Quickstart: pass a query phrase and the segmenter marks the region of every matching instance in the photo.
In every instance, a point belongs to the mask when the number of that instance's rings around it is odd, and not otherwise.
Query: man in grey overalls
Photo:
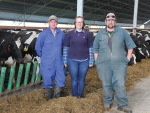
[[[113,84],[114,86],[115,92],[115,96],[117,100],[118,107],[118,111],[119,110],[129,113],[133,113],[132,112],[128,107],[128,102],[126,88],[126,78],[128,62],[129,62],[132,54],[133,48],[137,47],[127,32],[123,29],[115,26],[116,21],[116,17],[114,13],[108,13],[106,17],[105,22],[107,26],[103,29],[98,32],[95,38],[93,45],[93,51],[95,59],[95,63],[97,67],[98,74],[103,86],[103,90],[104,106],[105,110],[109,110],[111,107],[113,103],[114,99]],[[125,44],[128,50],[128,53],[126,53],[125,48]]]

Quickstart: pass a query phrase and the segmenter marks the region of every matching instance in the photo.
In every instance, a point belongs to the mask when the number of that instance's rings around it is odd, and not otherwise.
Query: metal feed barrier
[[[15,75],[15,66],[11,66],[11,68],[9,78],[7,89],[7,90],[11,91],[12,89],[13,79]],[[17,78],[16,82],[16,86],[14,86],[18,89],[20,88],[22,77],[23,69],[24,65],[22,64],[20,64],[19,67]],[[3,92],[3,88],[5,79],[6,69],[7,69],[6,67],[2,67],[1,71],[0,80],[0,94],[4,93]],[[23,82],[23,85],[26,86],[28,85],[29,75],[31,64],[32,63],[27,63],[26,67],[25,74]],[[33,67],[32,73],[31,80],[30,84],[34,84],[35,82],[36,72],[38,63],[39,62],[35,61]],[[39,70],[37,80],[37,82],[40,82],[41,80],[40,67]],[[69,68],[65,67],[65,74],[67,73],[68,69]]]
[[[10,74],[8,84],[7,90],[11,91],[12,87],[12,84],[15,73],[15,66],[11,66]],[[7,68],[6,67],[2,67],[1,71],[0,80],[0,93],[2,93],[2,90],[4,85],[6,70]],[[19,67],[17,79],[16,86],[16,88],[20,88],[20,84],[22,76],[23,69],[24,65],[22,64],[20,64]],[[31,63],[27,63],[25,74],[24,79],[24,83],[22,83],[26,86],[28,82],[29,73],[30,71]],[[35,83],[35,79],[36,73],[38,62],[34,62],[32,74],[31,80],[31,84],[34,84]],[[39,71],[37,81],[40,82],[41,80],[40,68]]]

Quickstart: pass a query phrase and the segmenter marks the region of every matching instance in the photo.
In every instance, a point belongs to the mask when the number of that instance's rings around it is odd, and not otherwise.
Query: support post
[[[133,34],[136,35],[136,31],[137,21],[138,7],[138,0],[134,0],[134,11],[133,24]]]
[[[11,91],[13,79],[15,74],[15,66],[11,66],[10,76],[9,77],[8,88],[7,89]]]
[[[32,85],[35,81],[36,72],[38,63],[36,60],[34,63],[32,75],[31,81]]]
[[[2,93],[2,91],[4,83],[6,71],[7,68],[6,67],[2,67],[1,71],[0,80],[0,93]]]
[[[82,16],[83,18],[83,6],[84,0],[77,0],[77,16]]]
[[[38,82],[41,81],[41,75],[40,71],[41,63],[39,67],[38,79],[37,80]]]
[[[30,70],[31,63],[27,63],[25,75],[24,80],[24,84],[26,87],[28,80],[28,78]]]
[[[67,72],[68,68],[66,66],[65,69],[65,75]]]
[[[17,79],[16,88],[19,88],[20,86],[20,84],[22,76],[23,69],[24,65],[22,63],[21,65],[20,63],[19,68]]]

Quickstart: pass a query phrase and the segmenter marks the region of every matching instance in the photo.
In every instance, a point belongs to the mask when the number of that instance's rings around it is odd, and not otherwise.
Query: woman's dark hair
[[[78,18],[82,18],[83,20],[83,25],[82,29],[84,29],[85,23],[84,18],[80,16],[77,16],[74,21],[75,29],[76,27],[76,19]]]

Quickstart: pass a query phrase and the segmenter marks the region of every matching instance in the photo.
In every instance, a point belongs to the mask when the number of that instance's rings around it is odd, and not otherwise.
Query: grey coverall
[[[110,49],[108,45],[108,42],[109,38],[105,28],[99,31],[96,36],[93,45],[93,53],[98,53],[98,56],[95,62],[97,67],[98,74],[103,86],[103,90],[104,100],[103,100],[105,105],[112,105],[112,104],[114,100],[113,86],[114,84],[115,94],[115,95],[117,99],[118,107],[123,108],[129,107],[127,106],[128,102],[126,88],[126,80],[127,68],[129,60],[128,60],[126,51],[125,50],[125,43],[128,50],[136,47],[135,43],[133,41],[129,35],[124,29],[117,27],[115,27],[112,37],[112,52]]]

